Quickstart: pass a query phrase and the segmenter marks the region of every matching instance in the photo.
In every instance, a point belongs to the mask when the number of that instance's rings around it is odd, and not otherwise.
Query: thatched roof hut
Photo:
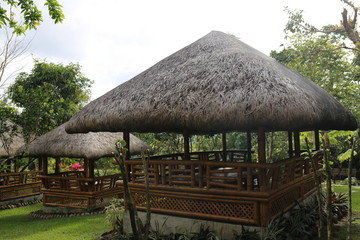
[[[92,132],[85,134],[68,134],[65,130],[65,124],[63,124],[58,127],[43,135],[37,138],[28,145],[18,151],[17,154],[24,152],[30,156],[41,157],[67,157],[91,159],[97,159],[108,156],[114,156],[112,154],[115,150],[115,142],[118,140],[122,140],[123,136],[121,132],[112,133],[108,132],[98,132],[96,133]],[[148,145],[136,137],[132,135],[130,137],[130,152],[133,154],[139,154],[143,150],[151,148]]]
[[[310,80],[237,39],[234,36],[214,31],[195,42],[173,54],[126,82],[122,84],[90,103],[71,119],[66,126],[66,131],[71,132],[106,131],[153,132],[168,132],[209,133],[239,131],[251,131],[261,127],[268,131],[291,131],[340,129],[357,129],[357,123],[354,116],[333,97]]]
[[[19,132],[17,135],[10,137],[9,133],[4,133],[6,139],[10,139],[11,137],[11,142],[9,145],[9,146],[4,145],[3,141],[1,139],[0,142],[0,158],[4,158],[13,157],[18,149],[24,145],[25,143],[24,137]],[[9,121],[6,121],[6,124],[10,125],[8,126],[12,126],[15,124]]]

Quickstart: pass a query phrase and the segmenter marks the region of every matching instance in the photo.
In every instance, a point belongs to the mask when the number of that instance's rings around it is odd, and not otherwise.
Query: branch
[[[347,34],[350,40],[355,44],[356,48],[359,48],[360,50],[360,39],[359,34],[356,30],[355,28],[357,19],[356,17],[357,13],[357,8],[354,9],[355,12],[353,20],[349,19],[348,16],[348,12],[346,8],[344,8],[342,14],[342,23]],[[348,2],[344,0],[345,4],[346,3]]]

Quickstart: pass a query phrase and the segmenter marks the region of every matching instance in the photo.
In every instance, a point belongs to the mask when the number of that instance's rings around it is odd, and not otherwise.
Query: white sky
[[[220,0],[216,1],[208,0],[86,0],[59,0],[62,5],[66,19],[62,24],[55,25],[48,19],[44,9],[45,21],[39,28],[32,42],[30,52],[34,58],[46,59],[51,62],[67,64],[71,62],[81,64],[84,75],[95,81],[92,88],[92,100],[150,67],[167,56],[197,40],[211,31],[215,30],[233,34],[248,44],[268,55],[271,50],[278,50],[280,44],[285,43],[283,30],[288,18],[283,10],[286,5],[293,9],[304,9],[305,19],[317,26],[339,23],[343,6],[340,0]],[[31,56],[21,62],[26,65],[22,70],[30,72],[32,66]],[[39,0],[40,5],[44,2]]]

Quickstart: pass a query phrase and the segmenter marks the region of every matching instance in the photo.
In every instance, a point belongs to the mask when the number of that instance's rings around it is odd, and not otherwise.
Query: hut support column
[[[251,133],[249,130],[247,133],[247,159],[245,159],[246,162],[251,163],[252,159],[251,158],[252,150],[251,137]]]
[[[89,175],[89,160],[85,158],[84,161],[84,167],[83,165],[84,169],[85,177],[88,177]]]
[[[125,146],[127,150],[125,154],[125,159],[127,160],[131,158],[130,151],[130,133],[128,132],[123,132],[123,140],[126,142],[126,146]]]
[[[42,170],[45,176],[46,175],[48,174],[48,161],[47,157],[41,157],[41,162]]]
[[[257,132],[258,136],[258,153],[259,163],[266,163],[266,157],[265,140],[265,129],[263,127],[259,127]]]
[[[60,173],[60,166],[61,158],[60,157],[56,157],[55,160],[55,173]]]
[[[288,144],[289,148],[288,152],[289,158],[293,157],[293,135],[291,131],[288,131]]]
[[[266,138],[265,134],[265,130],[263,127],[259,127],[257,132],[258,136],[258,158],[259,163],[266,163],[266,144],[265,142]],[[266,176],[265,169],[260,169],[259,174],[259,185],[260,191],[264,191],[266,187]]]
[[[300,132],[298,131],[294,131],[294,142],[295,152],[295,156],[299,156],[301,155],[300,144]]]
[[[184,156],[185,160],[190,160],[190,134],[189,136],[188,132],[184,132],[183,134],[184,142]]]
[[[319,134],[319,130],[315,130],[314,133],[315,150],[319,150],[320,148],[320,141]]]
[[[95,160],[93,159],[89,159],[88,162],[88,167],[89,165],[88,170],[88,177],[90,178],[94,178],[94,172],[95,164]]]
[[[223,157],[223,161],[227,161],[227,144],[226,137],[226,133],[222,133],[222,145]]]

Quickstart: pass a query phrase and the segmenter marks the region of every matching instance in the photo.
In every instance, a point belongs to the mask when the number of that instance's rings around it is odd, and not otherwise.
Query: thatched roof
[[[116,140],[122,140],[124,135],[120,132],[113,133],[107,132],[98,132],[96,133],[92,132],[85,134],[68,134],[65,130],[65,124],[64,124],[37,138],[24,148],[20,149],[18,153],[24,152],[30,156],[34,156],[38,157],[42,156],[51,157],[70,157],[79,158],[96,159],[108,156],[113,156],[112,152],[115,152],[115,144]],[[130,152],[133,154],[137,154],[141,153],[142,149],[151,149],[148,145],[133,135],[130,135]]]
[[[12,140],[11,144],[10,144],[8,149],[5,148],[2,141],[0,141],[0,158],[13,157],[18,149],[24,145],[25,143],[24,138],[20,134],[13,137]]]
[[[357,129],[357,123],[353,115],[329,94],[311,81],[298,73],[276,61],[230,35],[214,31],[168,57],[126,82],[122,84],[90,103],[71,119],[66,126],[67,132],[108,131],[153,132],[174,132],[203,133],[254,130],[261,127],[271,130]]]
[[[13,136],[10,137],[10,133],[4,133],[4,137],[6,140],[10,140],[12,142],[8,145],[10,146],[4,145],[4,143],[1,138],[0,141],[0,158],[2,158],[13,157],[18,149],[24,145],[25,143],[25,141],[23,135],[19,133],[17,135]],[[10,127],[16,126],[13,122],[9,121],[5,121],[5,124]]]

